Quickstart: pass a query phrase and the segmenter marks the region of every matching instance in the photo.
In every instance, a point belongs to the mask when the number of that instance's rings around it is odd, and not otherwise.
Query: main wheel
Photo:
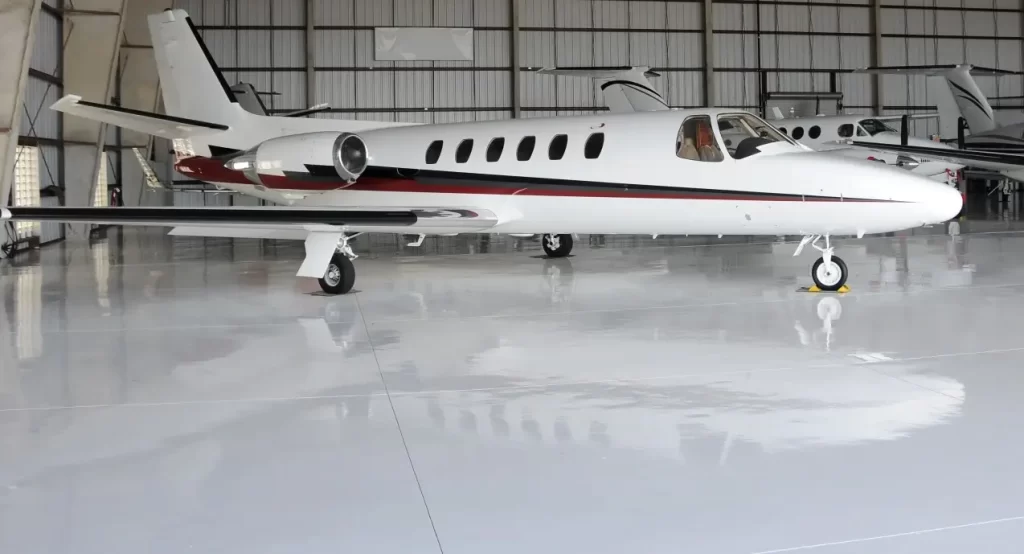
[[[333,256],[323,277],[318,280],[321,289],[326,293],[334,295],[346,294],[351,290],[354,285],[356,275],[354,265],[350,259],[344,255],[336,252]]]
[[[545,234],[542,238],[542,245],[545,252],[550,258],[561,258],[569,255],[573,247],[573,240],[571,234]]]
[[[831,263],[826,266],[824,258],[820,258],[812,265],[811,276],[816,286],[823,291],[837,291],[846,283],[848,276],[848,269],[844,261],[840,258],[836,256],[831,256]]]

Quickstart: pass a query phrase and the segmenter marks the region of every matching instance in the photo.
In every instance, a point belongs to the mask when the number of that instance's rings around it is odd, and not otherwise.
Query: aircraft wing
[[[893,144],[878,143],[854,140],[849,142],[852,146],[874,150],[884,151],[915,155],[928,159],[941,161],[999,171],[1015,171],[1024,170],[1024,155],[1008,154],[993,152],[944,148],[938,148]]]
[[[51,109],[72,115],[168,139],[180,139],[215,134],[228,130],[229,126],[213,123],[140,111],[114,106],[105,105],[82,100],[80,96],[66,95],[52,105]]]
[[[917,114],[907,114],[908,119],[924,119],[939,118],[940,114],[936,112],[935,113]],[[902,120],[903,115],[889,115],[885,116],[873,116],[870,118],[882,121],[891,121]]]
[[[306,257],[297,274],[301,277],[322,277],[339,241],[346,232],[401,232],[429,234],[439,233],[480,232],[499,224],[499,219],[492,211],[463,208],[368,208],[334,209],[319,207],[289,206],[252,208],[234,207],[229,208],[125,207],[0,207],[0,221],[56,221],[119,225],[164,226],[174,227],[171,234],[179,236],[205,236],[305,240]]]

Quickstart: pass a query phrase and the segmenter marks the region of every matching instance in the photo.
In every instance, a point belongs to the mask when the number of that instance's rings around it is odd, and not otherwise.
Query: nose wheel
[[[848,270],[847,266],[843,260],[836,256],[830,256],[830,260],[826,262],[824,257],[818,259],[813,265],[811,271],[812,278],[816,286],[823,291],[837,291],[845,285],[848,277]]]
[[[807,235],[802,239],[793,256],[798,256],[807,245],[821,252],[822,256],[812,265],[811,276],[817,288],[823,291],[835,292],[843,288],[849,275],[848,267],[842,259],[833,255],[834,248],[831,246],[829,236],[824,234],[825,246],[821,247],[817,243],[823,237],[820,235]]]
[[[569,255],[573,247],[573,242],[572,235],[568,234],[545,234],[542,238],[542,247],[549,258],[561,258]]]

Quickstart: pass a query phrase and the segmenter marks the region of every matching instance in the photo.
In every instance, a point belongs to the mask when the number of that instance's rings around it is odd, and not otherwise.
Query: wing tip
[[[82,97],[78,95],[69,94],[64,96],[51,105],[50,109],[57,111],[64,111],[68,108],[77,105],[82,99]]]

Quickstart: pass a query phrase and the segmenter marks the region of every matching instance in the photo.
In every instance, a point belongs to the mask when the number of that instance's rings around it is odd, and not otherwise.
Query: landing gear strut
[[[568,234],[545,234],[542,238],[542,245],[544,250],[548,257],[553,258],[561,258],[569,255],[573,247],[573,242],[572,235]]]
[[[354,286],[356,274],[352,260],[358,257],[347,242],[358,234],[348,236],[344,236],[340,239],[338,244],[325,273],[318,281],[323,292],[334,295],[347,294]]]
[[[841,289],[846,283],[849,273],[847,266],[841,258],[833,255],[834,248],[830,244],[829,235],[824,235],[825,247],[818,246],[818,241],[823,237],[820,235],[808,235],[803,238],[793,256],[799,255],[808,244],[823,254],[813,265],[811,271],[811,275],[815,284],[820,290],[833,292]]]

